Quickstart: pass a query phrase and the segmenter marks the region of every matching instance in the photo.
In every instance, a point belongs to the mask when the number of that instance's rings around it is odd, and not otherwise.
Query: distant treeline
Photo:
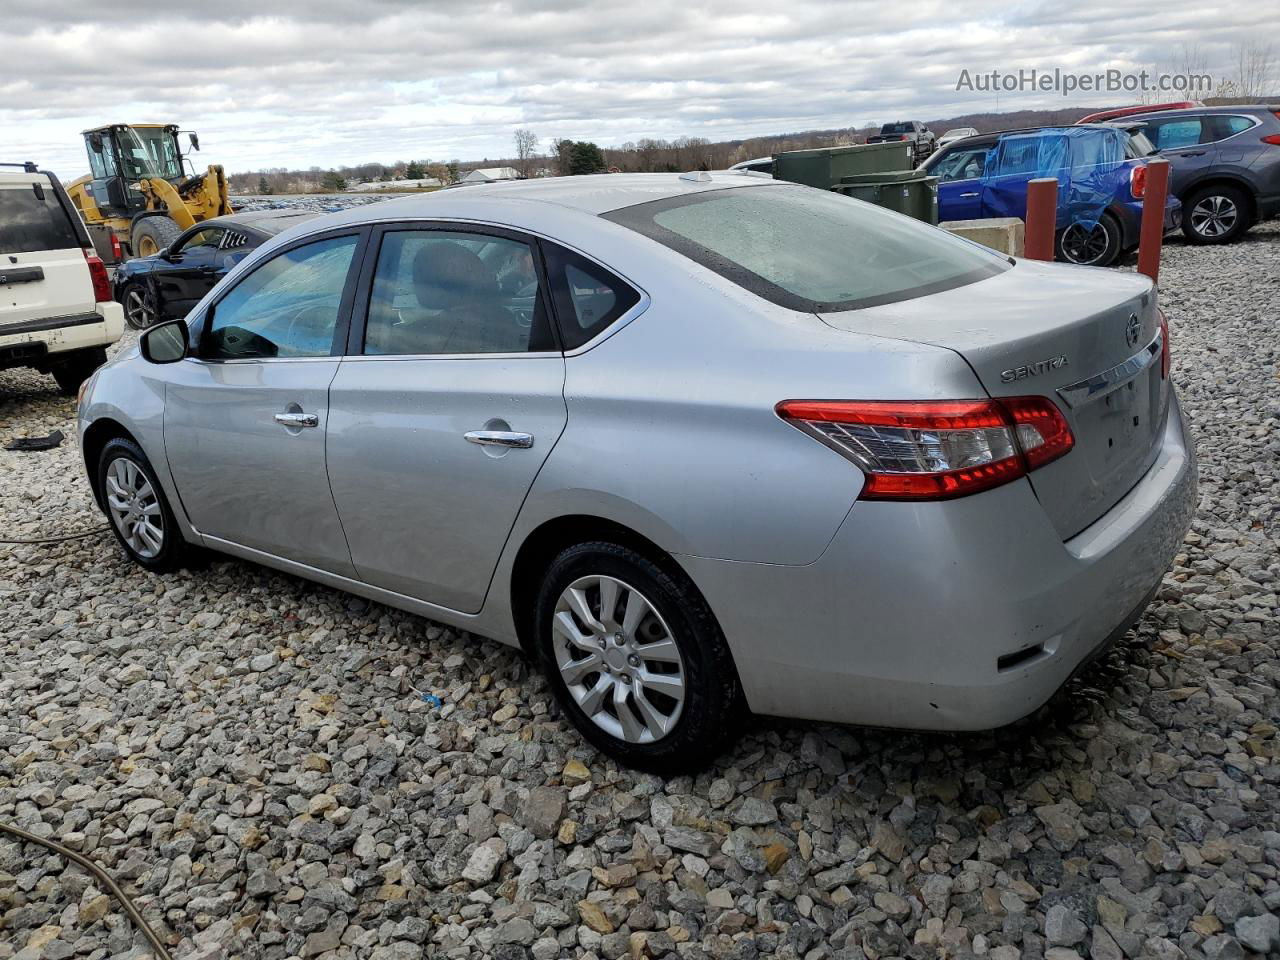
[[[594,143],[553,138],[546,156],[533,151],[521,156],[445,162],[427,160],[369,163],[326,170],[318,166],[305,170],[273,169],[232,174],[228,177],[233,193],[296,193],[345,190],[356,183],[434,177],[445,183],[455,182],[473,169],[510,166],[530,177],[563,175],[617,170],[624,172],[680,172],[699,169],[724,169],[735,163],[785,151],[860,142],[880,129],[878,123],[867,126],[804,131],[752,138],[714,142],[704,138],[682,137],[670,141],[646,138],[614,147],[600,147]],[[980,133],[1027,126],[1071,124],[1095,108],[1065,108],[1053,110],[1028,110],[999,113],[976,113],[926,122],[937,135],[956,127],[975,127]],[[897,115],[883,118],[883,122],[917,118]]]

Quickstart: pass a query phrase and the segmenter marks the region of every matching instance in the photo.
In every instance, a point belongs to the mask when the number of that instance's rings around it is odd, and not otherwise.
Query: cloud
[[[715,139],[914,118],[928,119],[996,107],[994,96],[954,90],[961,69],[1135,70],[1173,62],[1182,44],[1197,44],[1214,75],[1229,75],[1233,45],[1265,26],[1255,4],[1219,10],[1185,0],[1123,4],[1100,0],[1013,3],[981,0],[958,5],[929,0],[910,3],[722,0],[697,5],[666,0],[621,5],[555,0],[520,3],[313,0],[304,4],[226,0],[215,7],[158,8],[131,0],[107,4],[51,0],[7,11],[0,32],[6,66],[0,77],[0,119],[6,159],[32,159],[68,177],[85,171],[81,129],[109,122],[171,121],[200,131],[203,149],[196,162],[221,162],[233,171],[404,159],[497,158],[512,154],[512,130],[529,126],[543,138],[592,139],[607,145],[648,137],[704,136]],[[1063,105],[1061,97],[1027,92],[1001,96],[1002,109]],[[1105,105],[1133,98],[1099,93],[1072,103]]]

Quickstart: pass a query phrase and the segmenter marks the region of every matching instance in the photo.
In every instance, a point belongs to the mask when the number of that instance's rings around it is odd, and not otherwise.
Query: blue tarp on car
[[[1025,218],[1027,183],[1033,179],[1052,177],[1058,180],[1057,228],[1062,229],[1073,223],[1095,224],[1116,196],[1116,176],[1125,163],[1125,132],[1120,129],[1101,129],[1094,127],[1061,127],[1003,136],[989,151],[982,176],[983,206],[987,216]]]

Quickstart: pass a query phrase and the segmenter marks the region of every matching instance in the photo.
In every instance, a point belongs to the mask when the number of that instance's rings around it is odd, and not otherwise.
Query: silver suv
[[[56,176],[29,163],[0,164],[0,369],[28,366],[53,375],[62,393],[73,396],[86,378],[106,360],[105,348],[120,339],[123,332],[122,306],[114,302],[106,267],[94,251],[87,230]]]

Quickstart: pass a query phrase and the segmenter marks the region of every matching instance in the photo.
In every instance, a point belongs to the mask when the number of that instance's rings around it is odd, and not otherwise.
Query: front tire
[[[100,346],[69,352],[53,363],[51,372],[59,388],[59,392],[65,396],[76,396],[82,383],[90,377],[107,360],[105,347]]]
[[[133,329],[141,331],[155,324],[158,319],[156,304],[146,282],[134,281],[125,286],[121,296],[121,301],[126,322]]]
[[[159,215],[145,217],[134,224],[130,238],[133,257],[153,256],[171,245],[181,233],[181,229],[174,220],[167,216]]]
[[[191,549],[183,539],[153,467],[143,452],[131,439],[115,438],[105,445],[99,458],[97,477],[103,505],[115,537],[132,561],[153,572],[168,572],[184,566],[190,558]]]
[[[568,548],[555,557],[546,575],[536,602],[534,640],[544,670],[560,704],[583,736],[600,750],[627,765],[665,776],[703,767],[735,734],[743,700],[732,656],[712,612],[691,581],[673,564],[659,565],[630,548],[607,542],[591,542]]]
[[[1229,243],[1239,238],[1251,225],[1249,200],[1243,190],[1229,186],[1209,186],[1197,190],[1190,194],[1184,204],[1182,228],[1187,239],[1194,244],[1208,245]]]
[[[1109,213],[1104,213],[1096,224],[1089,226],[1082,223],[1073,223],[1058,234],[1055,243],[1057,260],[1082,265],[1106,267],[1115,262],[1122,252],[1122,232],[1119,222]]]

